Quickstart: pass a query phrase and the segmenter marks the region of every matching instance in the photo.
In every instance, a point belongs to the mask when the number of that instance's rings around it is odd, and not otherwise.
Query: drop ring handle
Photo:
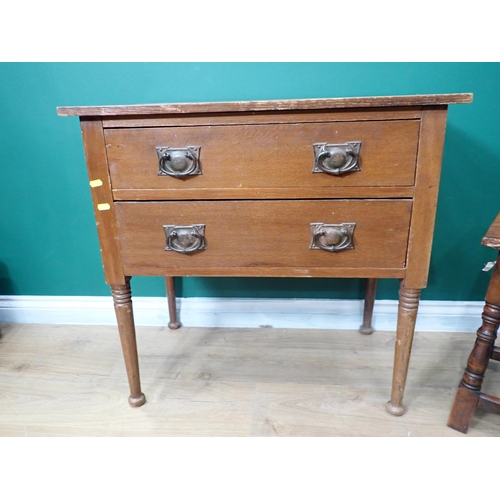
[[[205,232],[205,224],[196,224],[198,225],[186,226],[177,226],[169,225],[163,226],[166,236],[166,245],[165,250],[170,250],[184,254],[206,249]]]
[[[338,176],[347,173],[360,170],[359,154],[361,142],[351,142],[343,144],[315,144],[316,159],[313,172],[322,172]]]

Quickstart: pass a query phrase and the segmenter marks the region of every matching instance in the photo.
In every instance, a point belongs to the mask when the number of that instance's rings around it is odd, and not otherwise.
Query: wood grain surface
[[[482,240],[482,244],[489,247],[500,249],[500,213],[498,213],[495,219],[486,233]]]
[[[252,123],[257,124],[308,122],[330,122],[388,120],[419,119],[423,108],[417,105],[411,107],[369,108],[345,108],[310,110],[299,110],[291,111],[281,110],[255,111],[251,112]],[[103,128],[158,127],[187,126],[220,125],[235,125],[248,123],[248,113],[225,113],[217,112],[213,113],[165,114],[154,116],[148,115],[147,120],[140,116],[134,115],[102,116]]]
[[[113,198],[118,201],[148,201],[181,200],[239,200],[286,199],[290,200],[303,199],[344,199],[348,198],[355,199],[390,198],[412,198],[415,192],[414,186],[386,187],[370,187],[366,186],[358,187],[354,186],[344,187],[314,187],[304,186],[299,189],[293,187],[289,188],[278,187],[270,188],[211,188],[205,189],[201,188],[195,189],[188,188],[176,189],[113,189]]]
[[[91,192],[103,266],[105,279],[107,284],[125,284],[125,278],[123,274],[119,247],[116,230],[113,199],[107,161],[101,120],[92,118],[88,119],[84,118],[81,122],[82,135],[89,179]],[[102,206],[107,209],[101,210]]]
[[[386,187],[353,186],[343,187],[332,187],[324,186],[320,187],[304,186],[298,188],[294,187],[284,188],[280,187],[270,188],[243,188],[239,187],[233,188],[200,188],[192,189],[183,185],[182,189],[113,189],[113,199],[119,201],[152,201],[177,200],[213,200],[276,199],[342,199],[403,198],[412,198],[415,191],[414,186]]]
[[[447,107],[428,108],[422,113],[421,127],[419,139],[419,149],[415,182],[415,191],[412,215],[412,221],[409,235],[407,264],[408,270],[405,280],[405,287],[409,289],[421,289],[427,286],[428,275],[431,255],[440,180],[441,166],[445,134],[447,114]]]
[[[372,107],[407,106],[421,106],[455,104],[472,102],[472,93],[458,93],[456,94],[433,94],[419,95],[383,96],[344,98],[305,99],[289,100],[248,101],[197,103],[173,103],[140,105],[100,106],[61,106],[56,109],[59,116],[87,116],[167,114],[184,113],[243,112],[273,110],[289,110]]]
[[[399,121],[281,124],[275,125],[256,125],[126,129],[105,129],[106,148],[113,189],[165,189],[165,199],[169,198],[169,191],[201,189],[295,188],[298,198],[301,187],[394,186],[412,186],[414,182],[417,145],[420,124],[418,120],[403,120]],[[350,141],[361,141],[360,161],[361,171],[339,176],[312,172],[314,161],[313,143],[343,144]],[[200,146],[200,163],[203,174],[179,178],[158,175],[158,159],[155,147],[184,148],[188,146]]]
[[[285,268],[301,268],[300,276],[306,276],[308,268],[324,268],[327,274],[337,269],[354,268],[370,268],[373,274],[379,268],[403,269],[405,265],[407,242],[411,208],[411,200],[346,200],[340,201],[322,200],[310,201],[261,200],[255,201],[131,202],[116,202],[115,207],[119,240],[125,274],[131,274],[132,268],[139,267],[157,275],[183,275],[187,272],[203,275],[205,268],[220,268],[222,274],[233,268],[272,268],[275,276],[285,276],[291,272]],[[355,248],[336,252],[309,249],[312,239],[310,223],[338,224],[343,223],[356,223],[354,234]],[[189,226],[204,223],[207,249],[190,254],[165,251],[166,239],[163,225]]]
[[[406,394],[409,410],[403,417],[390,416],[384,408],[390,386],[395,336],[394,332],[378,331],[369,337],[353,331],[329,330],[253,329],[218,329],[137,327],[143,389],[149,402],[138,409],[127,405],[128,385],[118,335],[115,327],[60,325],[19,325],[2,325],[0,344],[0,436],[318,436],[407,436],[500,437],[500,416],[477,411],[466,436],[448,427],[446,423],[456,389],[475,337],[474,333],[416,332]],[[492,366],[483,387],[495,395],[500,384],[500,370]]]

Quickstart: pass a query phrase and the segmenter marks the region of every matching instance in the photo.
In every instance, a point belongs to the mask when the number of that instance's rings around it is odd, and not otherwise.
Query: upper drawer
[[[114,190],[157,190],[176,191],[201,189],[206,190],[277,188],[323,188],[357,186],[413,186],[419,127],[419,120],[395,120],[389,121],[276,124],[256,125],[170,127],[131,129],[108,129],[104,131],[112,185]],[[342,145],[354,141],[361,142],[358,160],[360,170],[338,175],[323,172],[313,173],[315,158],[314,144]],[[199,147],[199,164],[202,174],[177,177],[159,174],[159,161],[156,148],[185,148],[189,146]],[[346,159],[353,161],[354,155],[347,154]]]

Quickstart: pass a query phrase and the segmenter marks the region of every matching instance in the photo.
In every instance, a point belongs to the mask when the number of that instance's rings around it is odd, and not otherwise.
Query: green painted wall
[[[308,98],[437,93],[474,92],[474,102],[469,105],[450,106],[432,261],[428,288],[423,293],[423,299],[448,300],[483,300],[489,274],[481,271],[483,265],[496,257],[495,251],[480,246],[480,239],[500,208],[500,63],[114,63],[2,63],[0,67],[0,228],[0,294],[27,295],[108,295],[108,287],[104,284],[78,119],[57,117],[56,105],[91,105],[299,98]],[[354,298],[362,296],[363,283],[359,280],[187,278],[178,281],[179,296]],[[164,294],[163,280],[159,278],[133,278],[134,295],[159,296]],[[397,298],[397,280],[381,280],[378,298]]]

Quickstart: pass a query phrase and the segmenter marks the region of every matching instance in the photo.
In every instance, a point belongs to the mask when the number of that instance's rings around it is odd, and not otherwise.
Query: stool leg
[[[142,406],[146,401],[145,397],[141,390],[137,348],[135,328],[132,305],[130,283],[129,277],[125,285],[111,285],[111,288],[122,348],[130,390],[129,404],[134,407]]]
[[[169,313],[169,320],[168,327],[171,329],[177,329],[182,325],[177,321],[176,302],[175,288],[174,277],[168,275],[165,279],[167,294]]]
[[[391,398],[387,405],[387,411],[393,415],[400,416],[405,413],[405,408],[402,404],[406,381],[417,315],[421,289],[408,289],[404,287],[404,282],[401,282],[399,296],[399,300],[397,326],[395,351],[393,375]]]
[[[372,321],[377,282],[377,278],[367,278],[366,284],[364,306],[363,322],[359,329],[360,333],[365,334],[372,334],[374,330],[372,326]]]
[[[477,331],[477,337],[473,348],[468,360],[464,374],[457,390],[447,425],[452,428],[463,433],[467,432],[479,400],[482,384],[487,367],[493,351],[500,322],[500,267],[496,265],[490,282],[482,315],[482,325]]]

